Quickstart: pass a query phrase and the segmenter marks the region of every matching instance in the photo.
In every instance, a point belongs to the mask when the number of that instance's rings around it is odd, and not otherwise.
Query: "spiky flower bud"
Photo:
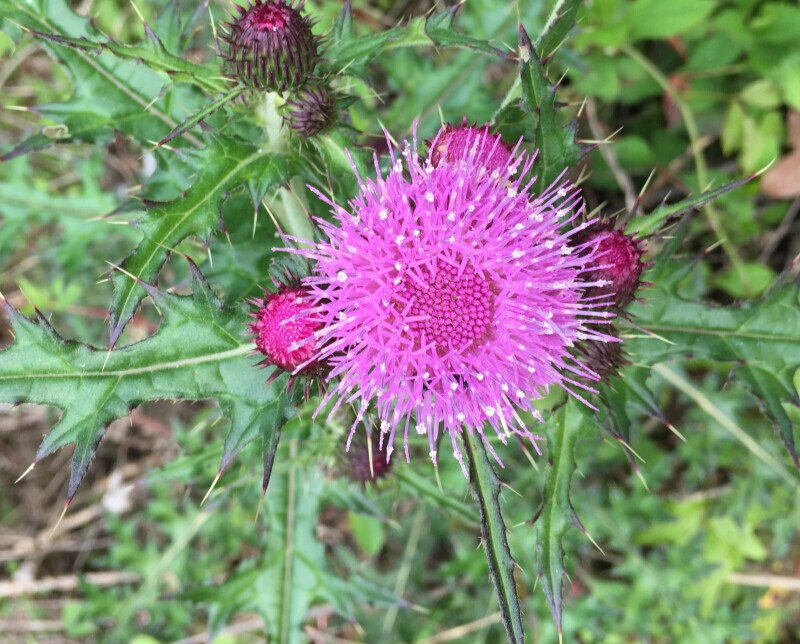
[[[250,87],[275,91],[280,91],[299,86],[306,82],[318,61],[317,40],[311,31],[312,21],[300,14],[304,2],[295,5],[291,0],[248,0],[248,7],[236,6],[237,15],[232,15],[232,20],[223,24],[228,32],[220,37],[227,43],[227,50],[224,54],[228,73]]]
[[[320,83],[308,85],[296,91],[283,107],[282,112],[284,120],[290,128],[304,138],[311,137],[323,131],[333,124],[336,114],[336,108],[333,94],[326,85]]]
[[[604,382],[618,374],[623,365],[627,362],[623,353],[622,342],[600,342],[593,339],[589,339],[576,344],[576,351],[582,363],[599,377],[600,382]],[[619,338],[616,328],[612,326],[603,330],[610,338]]]
[[[386,441],[380,441],[376,438],[372,439],[362,431],[357,431],[353,436],[348,449],[345,453],[343,464],[344,468],[344,475],[351,480],[359,482],[363,485],[373,483],[389,474],[391,463],[387,456],[387,448]]]
[[[461,126],[454,126],[446,123],[436,138],[431,144],[430,157],[431,164],[437,168],[441,162],[452,162],[462,160],[472,156],[477,158],[484,167],[491,172],[495,170],[503,171],[508,167],[512,154],[510,149],[498,134],[491,135],[488,124],[478,127],[468,125],[465,117]]]
[[[601,223],[588,229],[582,240],[595,249],[593,265],[587,273],[587,281],[596,282],[605,282],[605,286],[593,287],[597,294],[614,294],[614,308],[623,309],[634,299],[635,294],[641,283],[640,278],[646,265],[642,260],[643,252],[641,241],[616,229],[610,223]]]
[[[317,349],[314,333],[321,327],[320,323],[309,317],[310,301],[305,288],[284,286],[276,293],[264,292],[263,298],[257,298],[250,301],[257,309],[250,315],[256,320],[249,325],[257,348],[266,358],[260,363],[266,366],[274,365],[282,370],[292,373],[299,369],[298,373],[307,374],[314,372],[318,366],[313,357]]]

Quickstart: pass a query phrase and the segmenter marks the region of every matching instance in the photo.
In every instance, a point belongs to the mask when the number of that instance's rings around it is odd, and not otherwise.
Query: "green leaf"
[[[661,0],[637,0],[626,7],[625,23],[627,27],[628,37],[633,40],[667,38],[671,36],[684,33],[691,28],[703,22],[715,8],[716,4],[715,0],[672,0],[668,3]]]
[[[508,59],[511,55],[485,41],[462,34],[455,29],[454,22],[455,16],[460,4],[424,19],[412,19],[406,27],[397,27],[383,32],[364,35],[356,35],[354,30],[351,3],[347,0],[337,20],[327,38],[327,46],[323,53],[325,61],[320,67],[325,71],[338,74],[349,74],[366,79],[368,63],[381,53],[393,48],[419,46],[450,46],[467,48]]]
[[[537,39],[535,48],[539,57],[546,60],[550,58],[556,49],[561,46],[569,32],[575,24],[578,9],[581,4],[582,0],[558,0],[551,12],[542,31]]]
[[[386,538],[383,521],[378,518],[357,513],[352,511],[348,513],[348,523],[353,536],[359,547],[369,558],[373,557],[379,553],[383,546]]]
[[[517,588],[514,576],[515,563],[509,549],[505,525],[500,508],[500,483],[487,455],[482,439],[478,435],[463,431],[462,437],[469,466],[469,477],[472,493],[478,505],[481,522],[481,535],[492,581],[494,585],[508,639],[511,644],[522,644],[525,640]]]
[[[218,93],[226,90],[226,84],[218,67],[200,65],[189,61],[186,57],[170,53],[155,33],[144,23],[147,38],[139,44],[131,45],[121,43],[108,39],[81,37],[77,38],[30,29],[31,33],[37,37],[52,43],[68,47],[94,55],[107,51],[120,59],[138,63],[163,74],[163,81],[189,82],[209,93]]]
[[[239,96],[246,89],[243,87],[237,87],[225,93],[190,116],[183,121],[158,143],[158,146],[162,146],[187,132],[231,101]]]
[[[765,299],[732,307],[715,307],[685,300],[669,291],[668,274],[677,270],[673,262],[665,262],[660,270],[665,277],[653,279],[657,285],[646,291],[646,305],[634,304],[629,309],[638,326],[653,335],[647,335],[631,330],[635,335],[625,340],[627,349],[637,364],[652,365],[676,356],[686,356],[736,364],[735,377],[756,396],[769,416],[796,465],[800,467],[794,441],[792,422],[783,406],[785,402],[797,406],[800,402],[792,381],[795,372],[800,366],[800,307],[798,303],[799,288],[795,285],[775,288]]]
[[[164,83],[160,74],[128,60],[121,60],[106,50],[98,54],[57,44],[54,39],[92,39],[98,35],[88,20],[77,15],[61,0],[6,0],[0,4],[0,18],[11,20],[30,30],[48,34],[49,40],[42,43],[52,56],[60,61],[74,89],[72,97],[67,102],[34,107],[31,111],[60,123],[57,140],[105,143],[116,130],[143,142],[159,140],[183,118],[187,106],[197,100],[186,87],[174,96],[164,95]],[[56,140],[45,131],[32,136],[10,152],[0,157],[0,161],[51,145]]]
[[[560,637],[562,630],[562,603],[563,579],[566,574],[562,538],[572,524],[585,532],[572,506],[569,494],[573,474],[577,467],[574,460],[575,447],[578,441],[594,423],[590,409],[570,396],[567,401],[548,422],[548,467],[546,471],[542,505],[535,520],[537,543],[538,574]]]
[[[555,87],[548,82],[542,62],[535,51],[528,35],[524,28],[520,24],[519,33],[519,46],[520,74],[522,94],[520,106],[523,111],[535,113],[539,116],[535,132],[535,143],[538,150],[538,156],[534,168],[537,178],[536,186],[539,191],[548,186],[567,168],[575,164],[580,159],[580,149],[575,140],[575,124],[571,123],[565,126],[558,125],[556,116]]]
[[[463,3],[458,3],[452,7],[431,16],[425,21],[424,30],[432,43],[442,47],[455,46],[468,48],[492,55],[496,55],[505,58],[510,58],[509,54],[491,45],[486,41],[463,34],[457,31],[454,24],[456,15]]]
[[[634,218],[628,223],[624,232],[629,235],[644,236],[654,233],[659,230],[667,219],[677,217],[690,211],[700,208],[750,181],[757,175],[752,175],[720,187],[683,200],[675,204],[661,206],[647,215]]]
[[[192,263],[193,291],[191,296],[172,295],[148,286],[148,293],[162,314],[160,329],[146,340],[109,352],[61,339],[40,315],[38,323],[25,319],[4,300],[16,341],[0,353],[0,399],[12,402],[24,401],[61,407],[63,415],[46,436],[34,459],[34,464],[63,446],[75,444],[67,502],[72,499],[87,469],[105,427],[144,401],[162,399],[216,399],[231,423],[230,434],[245,437],[237,441],[238,449],[258,435],[257,428],[278,425],[286,416],[289,403],[284,393],[284,378],[266,385],[264,372],[256,368],[250,356],[254,346],[242,340],[247,315],[240,309],[224,309]]]
[[[259,192],[254,199],[257,204],[266,192],[285,182],[289,175],[288,163],[283,155],[209,132],[205,138],[207,145],[205,149],[196,153],[200,169],[194,183],[180,198],[164,203],[149,203],[147,216],[137,221],[136,226],[143,233],[143,237],[133,254],[128,257],[123,264],[124,271],[117,271],[113,277],[114,291],[111,314],[110,346],[114,346],[124,327],[134,314],[145,293],[143,289],[130,275],[148,284],[154,280],[169,251],[188,236],[195,235],[207,239],[219,224],[221,203],[231,192],[247,183],[258,186]]]

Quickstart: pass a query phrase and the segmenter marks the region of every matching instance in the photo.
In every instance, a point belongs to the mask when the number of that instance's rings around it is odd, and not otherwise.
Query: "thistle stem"
[[[468,461],[471,489],[479,508],[481,524],[481,536],[487,559],[490,575],[498,598],[502,618],[510,644],[524,644],[524,637],[519,600],[514,574],[515,563],[511,555],[507,540],[506,527],[503,520],[499,501],[500,483],[487,455],[486,450],[480,437],[465,430],[461,433]]]
[[[290,178],[287,186],[281,187],[272,195],[267,195],[263,201],[265,207],[275,219],[283,232],[310,242],[314,240],[314,227],[309,217],[307,203],[303,195],[304,186],[299,176]],[[278,93],[267,92],[258,109],[258,114],[263,126],[267,141],[266,149],[277,153],[284,152],[288,147],[289,128],[285,126],[279,110],[284,101]]]

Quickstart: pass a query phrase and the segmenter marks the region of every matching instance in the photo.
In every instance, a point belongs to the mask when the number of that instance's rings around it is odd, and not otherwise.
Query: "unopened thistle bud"
[[[600,382],[606,382],[611,378],[617,375],[627,361],[623,353],[622,342],[599,341],[591,339],[576,343],[577,354],[582,363],[598,376]],[[605,333],[611,338],[619,338],[616,328],[612,326],[605,329]]]
[[[386,441],[381,441],[377,436],[373,438],[369,437],[359,430],[355,433],[343,460],[343,465],[346,469],[344,475],[351,480],[359,482],[363,485],[373,483],[389,474],[391,463],[387,456],[387,448]]]
[[[296,91],[283,107],[282,112],[284,120],[289,127],[303,138],[309,138],[323,131],[333,124],[336,114],[336,108],[333,94],[327,86],[321,84],[310,84]]]
[[[227,32],[220,37],[227,43],[227,50],[224,54],[228,73],[249,87],[281,92],[301,85],[306,82],[318,61],[317,40],[311,31],[312,21],[300,14],[304,2],[295,5],[289,0],[249,0],[248,7],[236,6],[236,14],[224,26]]]

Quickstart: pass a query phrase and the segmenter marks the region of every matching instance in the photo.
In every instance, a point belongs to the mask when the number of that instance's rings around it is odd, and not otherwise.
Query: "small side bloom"
[[[314,83],[306,86],[296,91],[283,107],[282,114],[285,123],[296,133],[305,139],[316,135],[330,127],[334,123],[336,116],[336,108],[334,96],[328,86],[323,83]]]
[[[263,297],[250,300],[255,310],[250,314],[255,320],[248,325],[258,351],[265,356],[260,365],[277,367],[271,378],[275,378],[285,371],[291,374],[289,382],[290,387],[297,376],[319,376],[324,372],[323,363],[313,359],[318,350],[316,336],[322,325],[308,316],[312,298],[303,286],[292,287],[284,285],[275,293],[264,290]]]
[[[436,463],[439,437],[448,434],[457,458],[464,465],[456,436],[462,431],[477,432],[494,452],[483,431],[488,425],[504,444],[514,435],[536,441],[520,414],[520,409],[540,418],[531,401],[545,395],[550,386],[562,386],[580,399],[579,388],[590,389],[584,382],[599,377],[571,356],[570,350],[579,339],[611,339],[596,329],[614,315],[603,310],[609,298],[584,299],[585,290],[595,285],[581,279],[597,252],[588,244],[573,244],[572,236],[587,225],[565,226],[577,220],[584,207],[578,189],[561,180],[537,196],[530,193],[533,182],[527,175],[533,160],[520,154],[490,174],[474,149],[464,157],[437,164],[419,159],[416,140],[405,144],[402,159],[392,149],[392,169],[385,178],[378,173],[376,180],[359,177],[360,191],[345,210],[318,193],[332,208],[334,223],[318,220],[327,239],[312,248],[286,249],[316,261],[313,273],[304,280],[312,300],[313,320],[321,324],[318,348],[312,360],[330,362],[332,383],[323,405],[335,399],[332,414],[342,403],[352,403],[359,410],[350,435],[368,412],[377,416],[381,443],[390,457],[398,432],[402,434],[407,458],[409,430],[427,437],[431,459]]]
[[[595,249],[595,259],[593,264],[589,265],[587,275],[588,280],[601,283],[593,289],[594,294],[613,295],[613,306],[618,310],[624,309],[635,297],[636,292],[642,284],[641,279],[642,272],[648,264],[643,261],[644,250],[642,246],[642,241],[615,229],[611,222],[599,222],[589,227],[580,238]]]

